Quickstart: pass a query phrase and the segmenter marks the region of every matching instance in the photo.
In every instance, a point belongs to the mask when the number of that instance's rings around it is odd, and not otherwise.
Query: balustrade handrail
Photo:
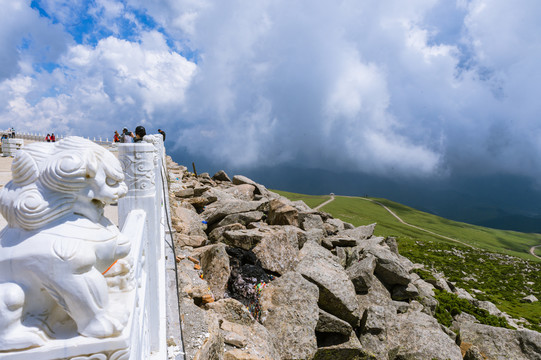
[[[144,331],[148,328],[148,315],[151,310],[150,307],[148,292],[151,290],[148,285],[150,282],[148,278],[150,274],[148,270],[148,263],[145,257],[146,253],[145,248],[147,244],[147,240],[144,236],[145,232],[146,212],[140,209],[136,209],[131,211],[128,215],[122,231],[127,236],[131,239],[132,249],[130,255],[133,260],[133,274],[135,282],[135,293],[132,303],[128,304],[131,315],[130,320],[132,321],[127,326],[130,332],[130,351],[129,360],[146,359],[150,354],[148,349],[150,341],[148,334]]]
[[[15,134],[15,138],[19,138],[28,140],[46,142],[46,134],[21,132]],[[110,145],[113,143],[112,139],[110,140],[107,138],[103,139],[102,137],[83,137],[96,143],[100,145]],[[58,141],[66,137],[63,135],[55,135],[55,140]],[[8,132],[3,132],[6,133]]]

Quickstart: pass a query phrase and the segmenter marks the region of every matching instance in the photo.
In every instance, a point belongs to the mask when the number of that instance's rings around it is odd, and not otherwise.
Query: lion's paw
[[[36,328],[31,327],[27,327],[21,324],[22,309],[24,304],[25,294],[21,287],[15,283],[4,283],[0,285],[0,351],[16,350],[40,346],[44,344],[46,339],[43,333]]]
[[[46,337],[41,331],[36,328],[30,327],[26,327],[22,325],[17,325],[19,326],[12,327],[9,332],[1,334],[0,351],[19,350],[23,349],[36,347],[44,345],[46,341]]]
[[[78,332],[82,335],[88,337],[102,338],[119,335],[124,327],[122,324],[112,317],[104,313],[97,316],[93,320],[89,322],[85,328]]]

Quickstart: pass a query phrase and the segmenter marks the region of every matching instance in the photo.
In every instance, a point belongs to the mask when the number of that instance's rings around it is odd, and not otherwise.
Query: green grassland
[[[376,223],[375,236],[392,236],[397,238],[400,254],[409,258],[414,262],[424,264],[427,268],[444,273],[449,280],[473,294],[480,300],[487,300],[496,304],[500,310],[504,311],[516,318],[525,318],[529,323],[524,323],[532,329],[541,330],[541,302],[527,304],[519,302],[524,296],[532,294],[541,300],[541,281],[538,276],[541,271],[541,261],[529,254],[529,247],[541,244],[541,235],[492,229],[453,221],[430,214],[384,199],[346,197],[336,196],[334,201],[324,206],[321,210],[329,213],[335,217],[357,226]],[[291,200],[302,200],[312,207],[316,206],[329,199],[329,196],[310,196],[276,191]],[[381,205],[386,206],[407,223],[430,231],[434,234],[402,224]],[[446,239],[442,236],[454,239],[460,242]],[[537,247],[536,254],[540,253],[541,249]]]

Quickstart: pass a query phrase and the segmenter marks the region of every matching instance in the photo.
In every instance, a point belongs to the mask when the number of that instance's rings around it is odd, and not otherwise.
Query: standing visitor
[[[55,142],[56,139],[54,133],[52,133],[50,138],[51,140],[51,142]]]
[[[134,143],[137,143],[142,141],[144,136],[146,135],[146,131],[144,127],[142,126],[137,126],[135,130],[135,134]]]
[[[120,142],[123,143],[131,143],[133,140],[134,136],[132,132],[129,132],[127,128],[125,127],[124,126],[122,134],[120,137]]]
[[[120,142],[120,137],[118,131],[115,130],[114,135],[113,142],[115,143]]]
[[[156,130],[163,136],[163,141],[165,142],[166,137],[166,133],[162,130],[160,129]]]
[[[45,139],[46,139],[47,142],[50,142],[51,141],[50,134],[47,134]]]

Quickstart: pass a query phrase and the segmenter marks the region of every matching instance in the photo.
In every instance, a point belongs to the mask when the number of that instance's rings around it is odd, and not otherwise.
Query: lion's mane
[[[21,228],[27,230],[36,230],[71,213],[75,203],[79,201],[89,201],[93,199],[81,199],[81,191],[88,186],[90,180],[94,178],[99,167],[103,167],[107,176],[118,181],[123,180],[124,176],[121,169],[113,164],[118,164],[113,154],[89,140],[79,137],[68,137],[56,143],[32,143],[17,152],[12,164],[12,180],[6,184],[0,193],[0,212],[8,222],[8,226]]]

